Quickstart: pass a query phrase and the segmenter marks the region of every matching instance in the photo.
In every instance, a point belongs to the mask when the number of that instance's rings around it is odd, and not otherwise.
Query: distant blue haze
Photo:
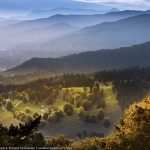
[[[40,9],[50,9],[59,7],[78,8],[90,9],[103,10],[108,10],[113,8],[117,8],[120,10],[141,10],[145,10],[149,9],[150,3],[148,0],[127,0],[129,1],[121,0],[123,1],[119,0],[0,0],[0,17],[9,17],[15,15],[25,15],[29,13],[33,10]]]

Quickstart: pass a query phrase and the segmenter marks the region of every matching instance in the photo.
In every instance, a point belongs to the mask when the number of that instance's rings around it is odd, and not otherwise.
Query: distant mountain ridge
[[[150,13],[149,9],[148,11],[129,11],[115,12],[111,12],[106,14],[88,15],[60,15],[60,14],[52,16],[47,18],[32,20],[18,22],[6,25],[7,26],[0,27],[0,38],[4,39],[7,42],[1,42],[1,46],[0,48],[10,48],[12,45],[9,46],[9,40],[12,44],[13,42],[14,41],[8,38],[11,37],[11,34],[14,34],[14,36],[20,32],[24,32],[24,31],[36,28],[43,28],[56,24],[63,23],[71,25],[71,26],[80,27],[80,28],[92,26],[105,22],[111,22],[130,17],[132,17],[139,14],[150,14]],[[88,50],[104,48],[111,48],[107,46],[106,45],[101,47],[96,45],[98,44],[96,43],[92,43],[92,46],[94,47],[88,46],[88,49],[83,45],[80,46],[80,43],[78,43],[81,50],[84,47]],[[15,40],[14,44],[15,43],[20,45],[19,40]],[[130,45],[137,44],[135,43],[131,43]],[[123,46],[129,46],[127,45],[120,45]],[[74,47],[70,49],[75,49]],[[143,41],[141,42],[145,42],[147,41]],[[99,33],[99,30],[98,32],[95,33]],[[92,39],[94,39],[93,36]],[[99,38],[95,37],[96,38],[98,39]],[[91,40],[90,40],[91,42],[93,41]],[[26,43],[26,42],[27,41],[23,42]],[[70,43],[68,42],[67,42],[68,44]],[[101,44],[99,45],[104,45],[102,44]],[[43,47],[41,48],[46,48],[44,47]],[[53,48],[56,46],[52,47]]]
[[[39,10],[34,10],[29,14],[25,17],[23,18],[26,19],[32,19],[45,18],[58,14],[67,15],[71,14],[78,15],[87,15],[98,14],[102,14],[110,12],[119,11],[117,8],[113,8],[109,10],[102,10],[88,9],[84,9],[78,8],[74,9],[70,8],[60,7],[58,8],[56,8],[48,10],[43,10],[37,9]]]
[[[112,22],[106,22],[92,26],[83,28],[83,29],[74,32],[64,36],[56,38],[53,39],[43,43],[39,43],[34,45],[35,50],[37,46],[38,48],[39,49],[43,49],[49,51],[53,50],[54,51],[77,51],[86,51],[100,49],[105,49],[109,48],[110,49],[122,47],[127,46],[131,46],[135,44],[138,44],[146,42],[150,40],[150,15],[148,14],[145,14],[141,15],[135,16]],[[21,46],[22,47],[29,50],[27,45],[23,45]],[[18,46],[15,48],[19,48],[20,47]]]
[[[21,32],[17,32],[4,37],[0,38],[0,43],[1,47],[3,44],[4,46],[6,45],[10,47],[12,47],[18,44],[18,43],[22,43],[33,42],[39,40],[43,38],[47,38],[52,39],[55,37],[59,37],[60,35],[75,31],[80,29],[80,28],[73,26],[70,25],[65,23],[59,23],[57,24],[52,25],[42,28],[34,28],[26,30]],[[8,40],[9,38],[9,42],[8,44]]]
[[[150,57],[150,42],[149,42],[141,44],[132,46],[133,47],[127,47],[111,50],[102,50],[87,52],[83,52],[79,54],[75,54],[64,57],[58,58],[33,58],[14,68],[9,71],[16,73],[15,72],[19,73],[22,70],[26,70],[26,72],[29,68],[40,70],[47,70],[53,73],[58,73],[75,72],[82,73],[96,71],[104,69],[123,68],[134,66],[149,66],[150,62],[149,55]]]

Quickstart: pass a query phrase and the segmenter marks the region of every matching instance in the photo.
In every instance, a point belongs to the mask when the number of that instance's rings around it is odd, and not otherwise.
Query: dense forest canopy
[[[14,91],[21,92],[28,89],[29,88],[33,90],[34,91],[39,91],[45,86],[51,86],[55,88],[58,88],[60,84],[61,85],[66,88],[67,87],[78,87],[91,86],[95,83],[94,82],[92,79],[88,78],[85,75],[81,74],[66,74],[62,75],[53,77],[40,79],[29,82],[27,82],[23,84],[14,84],[4,85],[0,85],[0,93],[6,93],[4,92]]]
[[[94,79],[99,81],[102,82],[100,81],[104,82],[113,81],[117,79],[122,80],[131,80],[137,78],[147,81],[150,81],[150,66],[146,67],[142,67],[136,66],[134,67],[127,68],[121,69],[105,70],[100,71],[94,75]]]
[[[99,72],[95,74],[94,79],[101,82],[105,83],[109,81],[112,81],[113,87],[113,91],[116,92],[116,98],[118,101],[122,109],[124,109],[134,102],[136,102],[143,98],[150,90],[150,67],[143,67],[141,68],[137,66],[135,67],[127,68],[123,69],[119,69],[107,70],[99,71]]]

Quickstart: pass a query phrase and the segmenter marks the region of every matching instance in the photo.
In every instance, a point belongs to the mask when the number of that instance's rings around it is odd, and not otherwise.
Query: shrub
[[[90,133],[90,138],[95,137],[104,137],[104,133],[100,133],[99,131],[94,131]]]
[[[34,112],[33,117],[34,118],[38,117],[40,115],[36,112]]]
[[[74,94],[75,101],[76,100],[80,99],[80,94],[76,93],[77,94]]]
[[[29,107],[26,107],[25,110],[25,112],[29,114],[31,112]]]
[[[93,115],[90,115],[89,120],[90,123],[96,123],[96,119],[95,115],[91,114]]]
[[[81,104],[81,105],[84,109],[85,111],[89,110],[89,104],[88,100],[83,100]]]
[[[29,115],[27,113],[26,117],[28,121],[29,121],[34,119]]]
[[[60,85],[59,88],[59,90],[62,90],[62,85]]]
[[[21,116],[20,114],[19,120],[23,122],[26,117],[25,113],[24,115],[23,113]]]
[[[76,102],[76,108],[79,108],[81,105],[82,100],[81,99],[77,99]]]
[[[103,120],[103,126],[107,128],[110,126],[110,121],[109,117],[105,117]]]
[[[89,117],[88,113],[87,115],[85,115],[84,121],[87,122],[89,122],[90,115]]]
[[[24,104],[27,103],[27,98],[25,97],[23,97],[23,102]]]
[[[48,116],[48,120],[49,122],[54,124],[55,123],[59,122],[60,120],[58,116],[54,114],[52,115],[50,115]]]
[[[13,105],[12,102],[7,102],[6,107],[7,110],[10,111],[13,109]]]
[[[90,133],[90,138],[95,137],[96,137],[96,131],[94,131]]]
[[[98,137],[103,138],[104,137],[104,133],[100,133],[98,130],[96,133],[97,138]]]
[[[23,122],[26,123],[28,122],[28,119],[26,118],[24,118]]]
[[[104,119],[104,115],[102,107],[101,109],[100,107],[97,111],[97,119],[102,120]]]
[[[86,129],[83,129],[82,132],[83,136],[86,137],[87,137],[87,133]]]
[[[84,121],[87,122],[92,123],[96,123],[96,119],[95,115],[91,114],[93,115],[87,115],[89,114],[85,115]]]
[[[73,112],[73,108],[71,104],[67,103],[66,103],[63,108],[64,111],[67,115],[67,111],[70,110]]]
[[[44,113],[43,115],[43,119],[46,120],[47,120],[49,115],[51,114],[49,113]]]
[[[15,118],[16,116],[17,118],[18,113],[19,115],[20,113],[18,110],[13,112]]]
[[[69,109],[68,109],[66,114],[69,116],[71,116],[73,112]]]
[[[6,105],[6,100],[3,100],[2,103],[4,105]]]
[[[84,117],[85,111],[84,113],[84,109],[81,105],[79,109],[78,108],[78,113],[79,117]]]
[[[17,112],[19,113],[16,113],[16,117],[19,121],[20,116],[25,114],[21,112]]]
[[[58,111],[56,111],[55,114],[56,115],[61,118],[64,117],[64,114],[62,110]]]
[[[77,137],[80,138],[82,137],[82,135],[81,131],[78,131],[76,134]]]

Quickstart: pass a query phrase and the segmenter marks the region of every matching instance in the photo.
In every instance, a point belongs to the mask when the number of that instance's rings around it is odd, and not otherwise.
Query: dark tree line
[[[24,99],[25,95],[25,94],[22,93],[23,97],[22,97],[16,94],[23,92],[24,92],[28,94],[30,99],[32,100],[37,99],[47,99],[50,93],[54,93],[54,97],[58,95],[58,89],[61,84],[63,88],[64,87],[75,87],[86,86],[90,86],[94,84],[94,82],[93,80],[88,78],[84,75],[80,74],[65,74],[61,76],[50,77],[52,78],[46,78],[40,79],[22,84],[18,84],[0,85],[0,94],[5,98],[9,98],[13,100],[16,96],[20,97],[20,99]]]
[[[139,66],[135,66],[135,67],[121,69],[105,70],[100,71],[94,75],[94,79],[100,81],[100,82],[102,81],[104,82],[113,81],[117,79],[122,80],[131,80],[137,78],[147,81],[150,81],[150,66],[148,67],[144,67],[140,68]]]
[[[116,81],[116,79],[113,83],[113,89],[114,93],[115,91],[117,92],[116,97],[117,101],[118,99],[119,104],[123,110],[124,109],[128,107],[128,106],[134,102],[137,102],[143,98],[144,98],[145,95],[149,92],[150,88],[150,82],[148,82],[138,79],[132,79],[134,80],[130,80],[124,81],[126,80],[120,80]]]

